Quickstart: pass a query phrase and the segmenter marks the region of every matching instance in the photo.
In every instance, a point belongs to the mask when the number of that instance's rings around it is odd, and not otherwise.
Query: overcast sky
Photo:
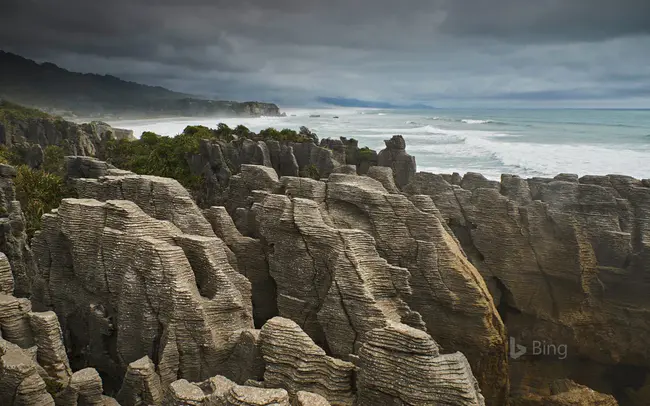
[[[130,80],[223,99],[275,101],[285,105],[299,105],[313,101],[317,96],[344,97],[395,102],[423,102],[438,106],[495,106],[508,105],[650,107],[650,0],[275,0],[110,0],[3,0],[0,10],[0,48],[41,61],[49,60],[69,70],[111,74]]]

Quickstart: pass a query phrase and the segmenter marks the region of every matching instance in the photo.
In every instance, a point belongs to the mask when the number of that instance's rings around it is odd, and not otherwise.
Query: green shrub
[[[367,147],[363,147],[358,150],[358,153],[359,161],[368,161],[373,159],[374,155],[374,151]]]
[[[42,166],[42,169],[47,172],[60,176],[64,176],[65,170],[65,152],[61,147],[53,145],[49,145],[44,150],[44,158]]]
[[[318,169],[314,164],[310,164],[304,168],[303,169],[300,174],[301,176],[306,177],[317,180],[320,180],[320,174]]]
[[[63,198],[71,196],[70,192],[67,188],[62,178],[55,174],[49,173],[43,170],[35,170],[30,168],[26,165],[22,165],[17,168],[17,173],[14,181],[17,201],[20,201],[22,209],[26,219],[26,231],[30,239],[33,236],[34,232],[40,229],[42,216],[58,206]]]

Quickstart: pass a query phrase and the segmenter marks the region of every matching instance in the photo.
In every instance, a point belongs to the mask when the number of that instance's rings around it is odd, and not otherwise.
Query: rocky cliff
[[[650,186],[649,182],[622,176],[579,176],[563,174],[553,179],[524,179],[504,174],[500,182],[490,181],[478,174],[469,173],[464,176],[418,173],[404,192],[429,195],[445,221],[454,232],[468,256],[486,281],[512,340],[511,352],[527,346],[527,352],[511,362],[512,387],[516,394],[534,393],[548,394],[553,380],[560,378],[571,378],[598,390],[614,394],[632,404],[647,404],[650,400],[647,396],[650,361],[646,338],[650,332],[650,325],[647,275],[650,271],[650,237],[648,225],[650,213]]]
[[[64,154],[103,157],[109,140],[134,139],[133,131],[114,128],[105,123],[97,121],[84,124],[78,124],[45,114],[36,110],[27,108],[0,100],[0,144],[15,151],[25,163],[34,168],[38,168],[43,163],[44,155],[43,150],[49,146],[57,146],[63,149]]]
[[[169,179],[135,175],[86,157],[68,159],[69,179],[81,198],[63,200],[58,210],[44,216],[42,229],[31,242],[39,269],[31,279],[32,298],[6,300],[11,316],[0,319],[4,338],[19,347],[41,352],[38,330],[22,320],[31,317],[31,306],[58,315],[54,331],[59,331],[58,355],[32,359],[34,371],[51,370],[59,380],[55,388],[38,383],[36,395],[63,404],[108,404],[114,401],[101,393],[111,394],[122,404],[166,404],[263,405],[267,404],[342,405],[436,404],[483,405],[485,400],[465,356],[442,349],[431,337],[421,315],[410,308],[407,299],[412,293],[408,268],[390,264],[375,248],[375,239],[365,231],[337,226],[324,206],[326,182],[283,176],[270,192],[257,193],[257,182],[264,189],[264,178],[244,176],[239,186],[259,196],[249,209],[260,240],[240,235],[224,208],[214,207],[203,214],[177,182]],[[420,368],[395,388],[391,359],[398,359],[404,352],[403,368],[416,362]],[[262,278],[272,278],[278,291],[259,289]],[[247,261],[242,247],[254,248],[248,254],[266,258],[258,263]],[[275,300],[279,317],[259,307]],[[6,380],[8,368],[0,363],[0,385],[16,382]],[[266,167],[243,165],[242,175],[252,172]],[[1,286],[12,287],[6,265]],[[304,272],[305,282],[299,282],[288,270]],[[368,178],[374,188],[381,194],[381,184]],[[255,330],[253,313],[262,329]],[[48,366],[53,359],[62,367]],[[64,342],[67,354],[60,353]],[[95,178],[80,178],[93,173]]]
[[[606,405],[648,405],[648,305],[645,296],[649,259],[650,182],[620,176],[582,177],[563,174],[554,179],[526,179],[505,175],[499,183],[473,173],[446,175],[418,173],[401,137],[393,137],[377,156],[378,167],[348,160],[350,141],[327,141],[296,149],[289,143],[248,140],[203,142],[213,161],[234,167],[219,193],[222,204],[201,210],[183,186],[173,179],[138,175],[88,157],[67,157],[67,179],[79,198],[63,200],[59,208],[43,216],[43,228],[28,245],[21,232],[20,206],[7,216],[13,241],[0,258],[0,388],[16,393],[1,404],[244,405]],[[0,166],[2,205],[11,209],[11,168]],[[299,177],[302,164],[322,162],[328,176]],[[204,162],[202,167],[219,174],[220,169]]]

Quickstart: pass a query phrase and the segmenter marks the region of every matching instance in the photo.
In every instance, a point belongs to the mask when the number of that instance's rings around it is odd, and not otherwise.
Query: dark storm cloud
[[[650,0],[413,0],[409,1],[365,0],[280,0],[276,1],[150,0],[118,0],[97,2],[84,0],[5,0],[0,10],[0,48],[42,60],[51,60],[69,69],[113,74],[131,80],[172,87],[177,90],[227,98],[266,98],[302,101],[322,95],[378,99],[427,101],[431,98],[461,100],[494,98],[505,99],[508,94],[563,96],[573,90],[598,88],[598,93],[624,97],[627,88],[632,96],[638,96],[626,81],[639,81],[641,89],[650,82],[650,40]]]

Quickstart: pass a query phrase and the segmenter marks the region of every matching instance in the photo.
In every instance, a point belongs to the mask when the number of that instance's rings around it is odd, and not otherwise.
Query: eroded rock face
[[[327,185],[327,213],[337,227],[351,229],[360,229],[374,237],[378,253],[392,265],[408,268],[410,275],[409,284],[413,292],[406,299],[411,308],[421,314],[429,332],[446,351],[462,351],[467,357],[487,399],[495,404],[501,404],[508,395],[508,365],[506,355],[505,330],[485,284],[478,272],[466,258],[456,242],[441,221],[441,216],[429,197],[416,195],[409,197],[388,193],[380,183],[370,178],[337,174],[330,176]]]
[[[373,239],[367,234],[359,230],[344,230],[333,228],[326,223],[316,202],[312,200],[271,194],[254,206],[260,232],[268,246],[269,271],[276,283],[279,315],[300,322],[301,327],[319,344],[330,349],[335,356],[344,357],[354,352],[355,345],[359,344],[366,332],[384,326],[387,320],[403,321],[424,328],[420,316],[409,309],[402,297],[410,294],[407,270],[389,264],[376,253]]]
[[[366,341],[359,349],[357,383],[359,406],[386,406],[395,404],[426,405],[448,404],[453,405],[485,405],[485,401],[473,376],[468,362],[461,353],[457,353],[441,355],[437,345],[428,334],[399,323],[388,322],[387,326],[370,332]]]
[[[386,148],[380,151],[378,155],[378,165],[392,168],[394,175],[396,185],[400,188],[402,188],[409,184],[416,172],[416,166],[415,157],[410,155],[405,151],[406,145],[404,138],[400,135],[395,135],[389,140],[385,141]]]
[[[6,270],[6,262],[0,261],[5,269],[0,271],[0,278],[8,283],[8,271],[13,273],[12,291],[17,297],[28,297],[31,291],[30,280],[36,272],[36,266],[31,249],[27,241],[26,226],[26,221],[22,211],[20,203],[16,199],[14,186],[15,168],[8,165],[0,165],[0,250],[8,261],[11,269]],[[0,292],[5,291],[0,286]]]
[[[613,396],[599,393],[587,387],[568,380],[561,380],[553,383],[551,390],[552,394],[547,396],[542,396],[534,394],[530,394],[524,398],[518,399],[511,403],[514,406],[618,406],[618,403]]]
[[[354,401],[353,386],[353,364],[326,355],[325,351],[316,345],[302,329],[293,321],[285,318],[276,317],[266,323],[261,331],[260,346],[266,365],[264,376],[264,385],[268,387],[284,388],[293,396],[298,396],[300,392],[312,392],[322,396],[334,405],[352,405]]]
[[[58,211],[43,217],[43,230],[34,239],[33,245],[39,262],[39,273],[34,282],[36,300],[58,312],[67,339],[68,349],[79,362],[90,363],[111,377],[122,377],[128,364],[147,355],[157,364],[163,385],[167,385],[181,376],[198,382],[219,373],[227,375],[234,368],[229,364],[230,354],[237,342],[235,331],[252,328],[252,313],[250,301],[250,283],[229,265],[224,242],[216,237],[184,233],[170,222],[153,219],[131,201],[118,200],[64,199]],[[190,227],[186,217],[174,217],[175,223]],[[163,206],[154,206],[155,213],[168,213]]]
[[[534,340],[563,347],[566,359],[557,360],[557,356],[524,357],[512,364],[513,387],[517,393],[537,392],[559,377],[569,377],[600,391],[624,393],[632,381],[642,386],[650,370],[650,347],[646,339],[650,332],[650,302],[646,293],[650,287],[645,276],[650,270],[650,189],[641,181],[621,176],[586,176],[578,180],[575,176],[561,175],[553,179],[524,179],[505,174],[500,183],[484,180],[474,174],[464,177],[460,187],[449,184],[439,175],[419,173],[405,191],[429,195],[462,244],[463,248],[486,281],[510,333],[519,344],[532,348]],[[624,381],[615,383],[607,376],[629,371]]]
[[[215,206],[205,211],[205,215],[211,224],[217,236],[223,240],[234,254],[236,258],[238,271],[251,282],[255,325],[260,328],[265,322],[278,314],[276,299],[276,289],[274,280],[270,276],[264,246],[259,240],[241,235],[225,208]]]
[[[0,367],[0,404],[10,406],[24,406],[57,405],[66,406],[89,405],[100,405],[104,406],[117,405],[113,399],[103,395],[102,382],[96,370],[88,368],[73,373],[67,356],[57,315],[53,311],[41,312],[32,312],[30,303],[27,299],[15,298],[10,290],[0,294]]]
[[[109,140],[133,139],[133,132],[129,130],[117,129],[105,123],[97,121],[83,124],[79,124],[52,117],[48,118],[39,118],[17,119],[4,123],[4,136],[1,141],[5,145],[9,147],[17,145],[26,151],[34,147],[41,151],[40,159],[27,159],[33,167],[39,167],[42,163],[42,150],[48,146],[53,145],[62,147],[65,153],[69,155],[94,156],[102,158]]]
[[[38,405],[49,406],[54,406],[54,400],[47,390],[45,383],[39,374],[38,370],[38,366],[32,357],[28,352],[13,344],[0,338],[0,404],[10,406],[25,405],[34,406]]]

